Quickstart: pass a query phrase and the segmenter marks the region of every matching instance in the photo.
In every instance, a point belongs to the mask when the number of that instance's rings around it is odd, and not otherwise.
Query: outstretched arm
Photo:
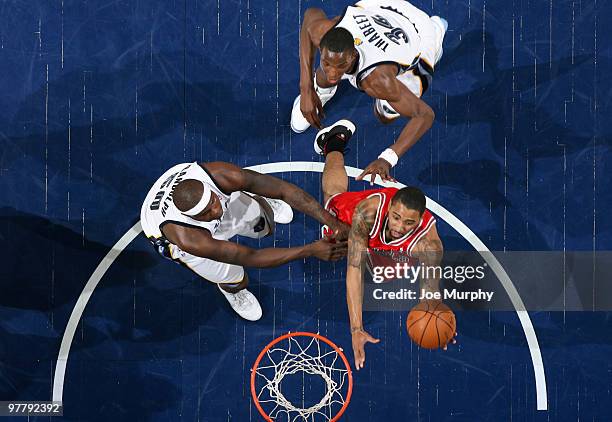
[[[394,65],[380,65],[374,71],[361,82],[361,86],[367,94],[374,98],[387,100],[392,107],[402,116],[410,119],[395,142],[390,148],[399,158],[417,142],[432,125],[435,117],[434,113],[430,106],[411,92],[407,87],[396,78],[398,68]],[[389,174],[392,164],[380,158],[369,165],[366,169],[357,179],[361,180],[366,174],[372,174],[372,183],[377,173],[384,180],[393,180]]]
[[[436,267],[440,265],[443,257],[443,244],[437,232],[436,226],[434,224],[429,232],[416,244],[413,250],[413,254],[422,262],[427,266]],[[439,292],[439,278],[435,276],[436,271],[427,271],[434,276],[430,277],[422,277],[420,281],[420,287],[421,291],[434,292]],[[456,338],[453,338],[450,343],[456,344]],[[445,345],[442,349],[447,350],[448,345]],[[457,334],[455,331],[455,337]]]
[[[335,218],[328,212],[310,195],[303,190],[292,184],[275,177],[258,173],[254,171],[243,169],[228,163],[205,163],[206,168],[215,171],[215,177],[219,176],[217,181],[224,184],[223,188],[229,191],[245,191],[265,197],[284,200],[292,207],[314,218],[321,223],[328,225],[336,234],[336,239],[345,240],[348,236],[349,227]]]
[[[443,244],[437,232],[436,226],[434,224],[429,231],[415,246],[412,253],[419,259],[419,261],[430,267],[436,267],[440,265],[443,255]],[[433,277],[422,277],[420,281],[420,289],[429,292],[439,292],[439,278],[434,276],[438,273],[435,271],[429,271],[425,274],[431,274]]]
[[[309,8],[304,12],[304,16],[300,30],[300,43],[299,47],[300,65],[300,90],[304,89],[308,90],[313,88],[314,70],[314,62],[316,50],[319,46],[320,41],[323,36],[333,25],[326,15],[324,11],[318,8]]]
[[[359,370],[364,367],[365,355],[365,346],[366,342],[378,343],[379,340],[374,338],[364,330],[362,316],[363,294],[363,285],[362,268],[363,258],[368,248],[369,233],[374,223],[379,198],[373,198],[363,201],[355,208],[348,244],[348,265],[346,282],[347,286],[347,299],[355,363],[355,368]]]
[[[337,18],[330,20],[321,9],[315,8],[309,8],[304,12],[304,17],[300,31],[300,46],[299,50],[300,60],[300,110],[308,122],[312,125],[320,129],[321,127],[320,119],[323,114],[323,106],[314,88],[314,63],[316,51],[324,34],[332,28],[338,20]]]
[[[170,223],[165,225],[162,229],[164,236],[172,243],[178,246],[184,251],[190,254],[220,262],[238,265],[261,268],[278,266],[294,260],[313,256],[325,260],[338,260],[346,255],[346,243],[333,244],[324,239],[304,246],[285,248],[276,248],[254,249],[232,242],[214,239],[208,231],[201,229],[185,227]]]

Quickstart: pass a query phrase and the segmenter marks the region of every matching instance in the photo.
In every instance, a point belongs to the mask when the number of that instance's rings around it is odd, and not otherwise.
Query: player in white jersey
[[[162,256],[185,265],[204,279],[216,283],[234,310],[243,318],[254,321],[261,317],[262,310],[255,296],[247,290],[248,278],[243,266],[264,268],[281,265],[290,261],[312,256],[326,260],[338,260],[346,255],[346,243],[349,227],[332,216],[311,196],[296,186],[277,178],[237,167],[229,163],[213,162],[209,163],[184,163],[176,165],[165,172],[154,184],[147,195],[141,209],[141,224],[145,234]],[[253,249],[227,240],[237,235],[253,238],[260,238],[274,233],[274,222],[288,224],[293,218],[292,207],[335,229],[336,243],[325,239],[300,247]]]
[[[375,99],[374,108],[376,116],[384,123],[388,123],[402,116],[410,119],[393,145],[383,151],[376,160],[369,164],[357,179],[361,180],[366,174],[371,174],[372,182],[377,174],[384,180],[393,180],[389,173],[398,160],[432,125],[435,113],[420,97],[429,86],[435,65],[442,56],[442,44],[447,25],[445,20],[436,16],[431,17],[406,1],[400,0],[361,0],[356,5],[347,7],[343,15],[329,20],[321,9],[311,8],[305,12],[300,35],[300,94],[294,102],[291,118],[291,128],[297,132],[304,132],[311,124],[320,129],[324,105],[335,93],[339,82],[346,78],[353,86],[363,91]],[[320,65],[313,76],[313,64],[317,48],[320,50]]]

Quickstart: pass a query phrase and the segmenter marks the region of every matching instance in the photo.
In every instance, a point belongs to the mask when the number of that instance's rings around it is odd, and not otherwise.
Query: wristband
[[[390,148],[385,149],[382,153],[377,157],[386,161],[393,167],[396,165],[399,159],[398,155]]]

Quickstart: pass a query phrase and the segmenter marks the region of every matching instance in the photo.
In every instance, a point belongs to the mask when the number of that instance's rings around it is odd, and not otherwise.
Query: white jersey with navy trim
[[[259,238],[267,234],[269,230],[269,223],[261,218],[265,216],[260,204],[248,194],[240,191],[228,193],[223,191],[208,172],[196,162],[175,165],[164,173],[155,183],[147,195],[141,210],[141,225],[146,236],[153,241],[164,237],[161,229],[165,223],[170,223],[208,230],[214,239],[221,240],[228,240],[238,235],[254,238]],[[208,222],[199,221],[183,214],[174,204],[172,194],[178,183],[187,179],[194,179],[199,180],[209,186],[213,194],[217,195],[223,210],[222,218]]]
[[[377,65],[386,64],[396,64],[398,68],[398,74],[417,68],[422,57],[433,72],[434,59],[427,54],[431,49],[427,45],[439,42],[431,35],[433,26],[427,14],[403,0],[362,0],[354,6],[349,6],[336,26],[347,29],[353,36],[359,56],[357,67],[353,73],[344,75],[342,79],[347,79],[354,87],[359,88],[361,82]]]
[[[146,237],[156,239],[162,237],[161,227],[167,223],[172,223],[190,227],[206,229],[216,238],[224,238],[221,228],[221,220],[215,220],[208,222],[199,221],[183,214],[174,204],[172,195],[176,187],[181,181],[189,179],[200,180],[209,186],[213,194],[217,195],[223,208],[224,214],[222,218],[226,216],[226,212],[229,208],[230,196],[222,191],[215,183],[211,177],[198,163],[194,162],[178,164],[169,169],[156,181],[146,197],[141,209],[141,224]]]
[[[208,230],[215,240],[228,240],[238,235],[254,238],[261,238],[271,232],[271,226],[260,204],[248,194],[240,191],[228,193],[222,190],[205,168],[195,162],[175,165],[164,173],[154,184],[147,195],[141,209],[141,224],[145,234],[159,253],[166,258],[183,263],[203,278],[216,283],[236,283],[244,278],[244,270],[241,266],[219,262],[207,258],[189,254],[167,240],[161,231],[163,226],[168,223]],[[209,186],[213,194],[219,198],[223,211],[222,218],[208,222],[199,221],[183,214],[173,203],[173,192],[180,182],[188,179],[199,180]]]

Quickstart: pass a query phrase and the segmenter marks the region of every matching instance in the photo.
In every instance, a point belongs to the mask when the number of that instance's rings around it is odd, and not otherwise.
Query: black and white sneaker
[[[328,141],[334,137],[341,139],[346,145],[351,137],[355,132],[356,129],[354,124],[350,120],[342,119],[332,125],[322,129],[316,135],[314,143],[314,149],[317,154],[324,155],[327,153],[326,148]]]

